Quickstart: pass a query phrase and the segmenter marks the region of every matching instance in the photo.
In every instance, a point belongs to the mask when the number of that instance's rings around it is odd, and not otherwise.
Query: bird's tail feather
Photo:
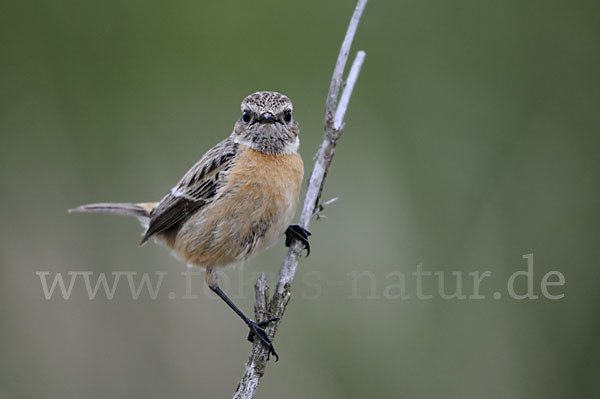
[[[69,210],[68,213],[99,213],[132,216],[137,217],[143,225],[147,225],[152,211],[157,205],[157,203],[95,203],[80,206]]]

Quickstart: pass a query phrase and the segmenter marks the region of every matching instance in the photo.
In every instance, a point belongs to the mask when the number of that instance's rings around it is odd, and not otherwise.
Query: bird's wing
[[[227,172],[231,167],[237,154],[238,144],[228,137],[208,151],[184,176],[180,181],[160,202],[150,215],[150,222],[141,242],[142,244],[155,234],[168,229],[182,222],[199,209],[213,201],[218,190]]]

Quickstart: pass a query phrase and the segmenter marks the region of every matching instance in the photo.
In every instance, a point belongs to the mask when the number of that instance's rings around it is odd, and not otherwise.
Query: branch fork
[[[342,87],[343,75],[352,43],[367,0],[359,0],[352,16],[334,68],[326,103],[324,131],[324,139],[316,155],[313,169],[309,182],[300,218],[299,225],[306,229],[315,215],[319,218],[319,213],[326,206],[338,198],[320,204],[320,200],[325,178],[333,158],[337,142],[343,131],[345,124],[344,120],[350,99],[366,55],[365,51],[358,51],[348,74],[341,96],[339,94]],[[296,240],[290,247],[281,267],[278,281],[270,301],[265,273],[261,274],[255,285],[255,320],[260,321],[275,317],[280,318],[265,329],[269,337],[273,339],[280,324],[287,305],[291,297],[290,288],[304,247]],[[244,373],[233,396],[234,399],[252,399],[264,373],[269,356],[268,350],[259,340],[255,340],[245,367]]]

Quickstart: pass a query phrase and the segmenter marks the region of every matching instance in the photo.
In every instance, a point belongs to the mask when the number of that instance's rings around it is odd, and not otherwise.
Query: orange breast
[[[224,266],[247,258],[262,249],[272,245],[285,230],[293,217],[296,208],[303,175],[303,163],[299,154],[269,155],[242,147],[214,202],[191,217],[180,229],[175,240],[174,250],[189,263],[199,266]]]

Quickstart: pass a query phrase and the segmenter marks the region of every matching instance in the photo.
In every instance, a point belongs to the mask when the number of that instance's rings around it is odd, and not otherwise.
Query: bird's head
[[[235,141],[261,152],[271,154],[279,154],[294,153],[298,150],[299,141],[298,137],[299,131],[298,123],[292,116],[293,106],[288,97],[280,93],[268,91],[252,93],[244,99],[241,105],[242,115],[235,125],[232,136]]]

